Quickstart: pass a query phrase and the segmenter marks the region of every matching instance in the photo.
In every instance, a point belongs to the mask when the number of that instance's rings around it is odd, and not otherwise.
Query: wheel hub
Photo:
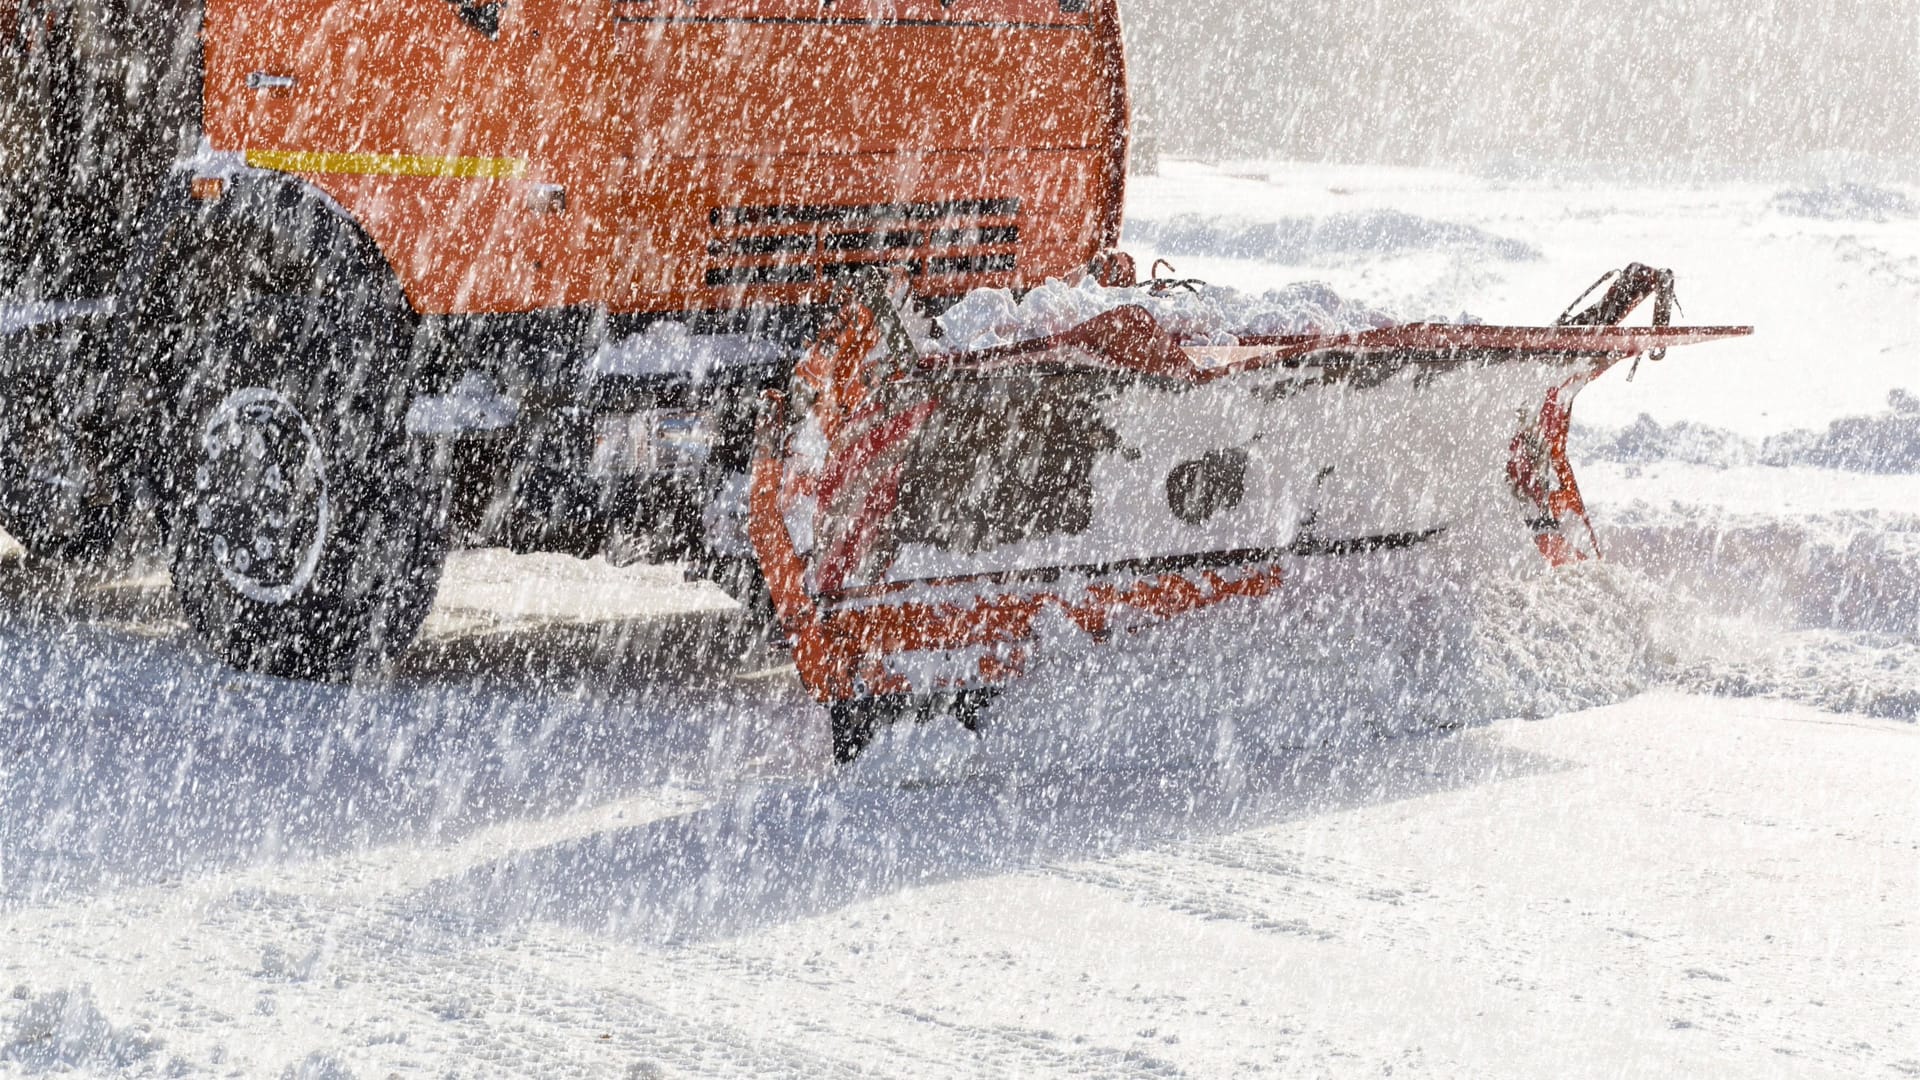
[[[201,433],[201,459],[195,471],[195,522],[225,580],[242,595],[259,603],[283,604],[300,594],[312,580],[330,533],[331,503],[324,455],[314,430],[297,407],[281,393],[267,388],[248,388],[232,392],[213,409]]]

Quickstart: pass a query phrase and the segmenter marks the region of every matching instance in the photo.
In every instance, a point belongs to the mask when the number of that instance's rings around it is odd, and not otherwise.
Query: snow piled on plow
[[[1105,287],[1090,276],[1071,283],[1054,279],[1017,297],[1011,290],[975,289],[936,319],[940,332],[938,346],[950,351],[969,351],[1008,345],[1065,332],[1097,316],[1129,305],[1145,309],[1163,329],[1185,344],[1232,345],[1244,337],[1307,333],[1338,334],[1388,327],[1399,321],[1386,312],[1344,298],[1322,283],[1305,282],[1256,294],[1193,281],[1125,288]]]

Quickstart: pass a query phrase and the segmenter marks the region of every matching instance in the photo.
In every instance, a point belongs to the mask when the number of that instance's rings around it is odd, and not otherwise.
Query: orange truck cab
[[[445,550],[460,543],[684,561],[751,599],[757,578],[738,518],[760,392],[781,382],[840,285],[869,268],[901,274],[934,307],[980,286],[1021,288],[1087,268],[1119,241],[1128,103],[1115,0],[282,0],[159,0],[135,17],[103,0],[0,0],[1,28],[0,289],[0,524],[43,558],[89,558],[110,547],[144,506],[162,508],[176,589],[189,620],[221,656],[250,669],[305,676],[339,676],[385,660],[410,640],[432,599]]]
[[[1117,241],[1125,124],[1121,55],[1111,5],[1078,0],[523,0],[481,8],[444,3],[371,4],[333,0],[208,0],[205,40],[207,142],[214,155],[294,176],[344,209],[383,251],[416,311],[437,315],[500,314],[570,306],[652,314],[814,303],[846,272],[875,264],[904,266],[929,295],[1066,274]]]

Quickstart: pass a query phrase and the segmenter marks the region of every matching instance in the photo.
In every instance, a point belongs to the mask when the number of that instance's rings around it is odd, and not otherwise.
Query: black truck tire
[[[81,443],[85,436],[33,418],[0,415],[0,528],[17,541],[33,561],[84,567],[101,562],[115,547],[135,515],[136,496],[114,464]],[[0,412],[5,412],[11,403],[0,402]]]
[[[334,680],[377,668],[401,652],[416,637],[436,594],[447,551],[445,501],[407,431],[409,333],[405,321],[363,300],[269,297],[233,305],[204,325],[179,392],[168,496],[174,589],[189,623],[221,658],[243,670],[294,678]]]
[[[9,343],[16,348],[42,351],[34,362],[0,376],[0,525],[36,562],[94,568],[121,547],[121,539],[141,516],[152,443],[123,413],[132,406],[124,386],[101,367],[95,350],[64,348],[58,341],[32,340]]]

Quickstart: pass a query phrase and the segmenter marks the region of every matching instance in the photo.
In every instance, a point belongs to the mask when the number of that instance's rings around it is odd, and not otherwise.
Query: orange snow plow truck
[[[417,634],[451,545],[679,561],[778,617],[808,688],[832,711],[836,752],[850,758],[884,721],[940,705],[972,719],[983,695],[1025,669],[1046,625],[1095,636],[1277,588],[1289,560],[1404,548],[1461,531],[1567,560],[1593,553],[1563,446],[1572,394],[1616,361],[1742,331],[1667,327],[1670,275],[1633,266],[1592,306],[1547,327],[1226,325],[1195,325],[1188,286],[1136,281],[1119,244],[1127,149],[1127,81],[1113,0],[0,0],[0,523],[39,559],[94,558],[142,516],[159,520],[181,609],[209,647],[240,668],[301,677],[340,677],[387,661]],[[1035,330],[1020,304],[1042,290],[1073,293],[1083,319]],[[1617,325],[1649,296],[1656,326]]]

